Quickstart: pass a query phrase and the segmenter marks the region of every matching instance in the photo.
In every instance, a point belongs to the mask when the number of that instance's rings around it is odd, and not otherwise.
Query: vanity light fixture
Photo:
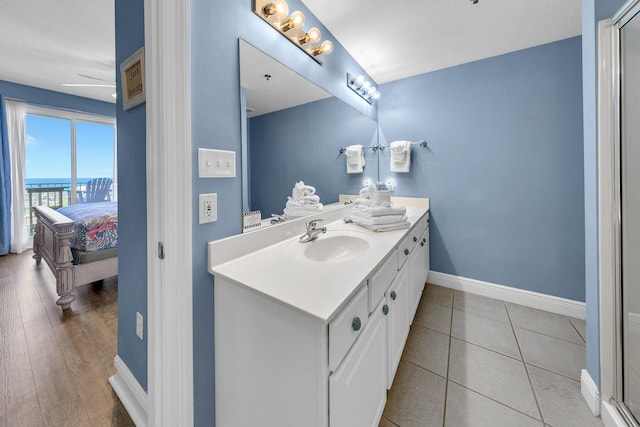
[[[380,98],[380,93],[377,88],[373,86],[371,82],[367,81],[362,75],[354,76],[347,72],[347,86],[351,89],[371,105],[375,99],[376,100]]]
[[[319,28],[313,27],[306,31],[303,28],[305,21],[305,15],[300,11],[295,11],[289,16],[289,7],[285,0],[254,0],[254,12],[279,32],[320,64],[322,63],[318,56],[329,54],[333,51],[333,43],[327,39],[320,44],[321,34]]]

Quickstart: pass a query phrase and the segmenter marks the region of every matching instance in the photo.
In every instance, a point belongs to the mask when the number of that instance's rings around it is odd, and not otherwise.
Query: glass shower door
[[[621,140],[620,144],[621,228],[620,312],[622,347],[622,380],[621,389],[624,406],[636,420],[640,420],[640,16],[636,15],[620,29],[621,85]]]

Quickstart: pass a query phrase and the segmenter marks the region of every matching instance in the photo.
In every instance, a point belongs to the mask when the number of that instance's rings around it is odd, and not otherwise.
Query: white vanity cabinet
[[[424,282],[428,267],[428,232],[425,210],[418,219],[415,213],[409,234],[373,233],[368,237],[377,254],[374,263],[354,274],[361,264],[309,264],[304,272],[291,265],[291,261],[272,252],[253,255],[209,269],[214,274],[215,380],[216,427],[268,426],[373,427],[378,426],[386,401],[387,389],[391,387],[412,321],[418,280]],[[332,292],[337,292],[344,277],[349,277],[352,285],[330,312],[313,311]],[[271,249],[286,250],[288,242]]]
[[[402,354],[405,342],[409,332],[410,321],[409,314],[410,291],[409,274],[409,269],[405,267],[400,270],[392,284],[386,293],[385,303],[388,307],[387,322],[387,352],[388,356],[387,373],[387,388],[390,389]]]
[[[360,426],[374,427],[378,425],[386,402],[387,376],[387,325],[386,318],[382,309],[382,303],[372,313],[367,326],[337,370],[331,374],[329,379],[330,417],[330,427],[355,427]]]

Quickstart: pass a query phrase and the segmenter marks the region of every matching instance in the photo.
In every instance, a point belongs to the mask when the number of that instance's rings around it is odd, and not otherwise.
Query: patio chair
[[[86,183],[86,187],[84,191],[80,190],[77,191],[77,203],[88,203],[110,201],[110,191],[112,183],[112,178],[97,178],[90,180]]]

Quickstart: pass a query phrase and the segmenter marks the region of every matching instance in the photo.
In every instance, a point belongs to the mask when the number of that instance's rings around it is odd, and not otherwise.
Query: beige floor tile
[[[498,426],[521,427],[543,427],[541,422],[470,390],[450,381],[448,385],[446,406],[445,427],[494,427]]]
[[[546,335],[516,327],[515,330],[517,339],[525,362],[556,373],[578,381],[580,380],[580,371],[585,367],[586,361],[585,346],[580,344],[576,344]]]
[[[446,377],[449,351],[449,336],[424,327],[415,323],[412,327],[403,352],[403,358],[441,376]]]
[[[573,318],[568,318],[569,320],[576,329],[581,336],[581,337],[585,343],[586,341],[586,324],[585,320]]]
[[[445,334],[450,334],[451,324],[451,316],[452,308],[438,304],[429,302],[423,299],[416,312],[413,323],[432,329]]]
[[[401,361],[392,389],[388,392],[387,403],[383,416],[400,427],[441,427],[443,422],[445,391],[445,379],[406,361]]]
[[[453,308],[459,310],[467,312],[501,322],[505,323],[509,323],[509,320],[505,306],[503,301],[497,300],[474,294],[458,291],[454,291],[454,299]]]
[[[567,317],[562,316],[552,313],[516,304],[506,303],[507,308],[513,325],[519,327],[576,343],[584,345],[584,341]]]
[[[459,384],[537,419],[539,419],[540,415],[532,392],[523,362],[514,359],[452,337],[450,360],[449,379]]]
[[[517,344],[513,330],[511,325],[454,309],[451,334],[452,336],[479,346],[498,352],[507,356],[521,360],[521,356]]]
[[[423,299],[426,299],[426,302],[436,303],[448,307],[452,307],[453,299],[453,290],[451,289],[427,283],[424,292],[425,293]]]
[[[382,417],[378,426],[379,427],[398,427],[396,424],[388,420],[387,418],[383,417]]]
[[[603,425],[600,418],[593,416],[588,407],[581,394],[579,382],[564,377],[529,365],[528,369],[532,383],[542,410],[544,421],[549,424],[558,427],[594,427]]]

